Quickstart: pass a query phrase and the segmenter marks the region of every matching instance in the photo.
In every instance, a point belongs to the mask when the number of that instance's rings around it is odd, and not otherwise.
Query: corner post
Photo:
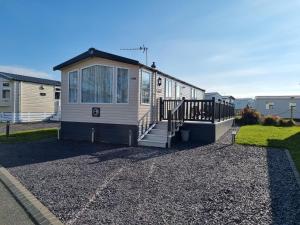
[[[183,101],[182,112],[182,120],[184,123],[185,119],[185,97],[182,97],[182,99],[184,102]]]
[[[212,97],[212,118],[211,122],[214,123],[215,121],[215,97]]]
[[[172,111],[170,110],[168,110],[167,118],[168,122],[168,131],[167,140],[168,148],[172,147],[171,146],[172,129],[172,117],[171,119],[172,115]]]
[[[218,112],[218,117],[219,123],[221,120],[221,102],[222,104],[221,99],[219,99],[219,103]]]
[[[159,121],[162,121],[163,115],[163,107],[164,109],[163,104],[163,100],[161,96],[159,99],[159,106],[160,104],[159,109]]]

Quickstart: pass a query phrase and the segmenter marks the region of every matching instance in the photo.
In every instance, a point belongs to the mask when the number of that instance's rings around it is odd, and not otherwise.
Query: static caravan
[[[182,125],[184,117],[191,116],[196,120],[199,116],[195,107],[193,108],[193,112],[187,107],[197,103],[199,108],[201,107],[201,102],[204,98],[204,91],[203,89],[157,70],[154,63],[151,67],[142,64],[138,61],[90,48],[89,50],[69,60],[54,67],[53,70],[61,70],[62,90],[61,119],[61,137],[64,139],[84,140],[135,145],[142,145],[162,147],[170,146],[170,142]],[[202,107],[208,109],[208,104],[203,103]],[[208,121],[210,115],[205,114],[205,117]],[[184,105],[187,109],[183,110]]]
[[[23,122],[36,122],[50,119],[59,120],[60,106],[60,83],[59,81],[44,79],[21,75],[2,72],[0,72],[0,121],[10,121],[14,123]]]
[[[270,115],[274,115],[279,116],[283,118],[289,118],[300,119],[300,96],[256,96],[255,99],[255,107],[258,112],[265,116]]]

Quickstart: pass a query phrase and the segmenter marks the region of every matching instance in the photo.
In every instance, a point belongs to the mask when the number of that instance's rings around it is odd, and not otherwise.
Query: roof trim
[[[89,48],[88,51],[87,51],[64,62],[58,65],[53,67],[54,71],[63,69],[64,68],[68,66],[81,61],[88,58],[97,57],[106,59],[110,60],[139,66],[143,68],[147,69],[172,79],[194,88],[205,92],[205,90],[201,88],[195,86],[172,76],[162,72],[156,69],[140,63],[139,61],[124,57],[109,53],[97,50],[98,49],[93,48]]]
[[[124,57],[109,53],[97,50],[98,49],[93,48],[89,48],[88,51],[85,52],[62,63],[58,65],[53,67],[53,71],[60,70],[63,68],[78,62],[91,57],[98,57],[107,59],[120,62],[126,63],[128,64],[139,65],[139,61],[138,61]]]
[[[255,99],[300,99],[300,95],[291,95],[289,96],[255,96]]]
[[[0,77],[1,77],[8,80],[20,81],[32,83],[42,84],[54,86],[61,86],[61,82],[60,81],[47,79],[34,77],[18,74],[8,73],[4,72],[0,72]]]
[[[194,88],[202,91],[205,92],[205,89],[203,89],[189,83],[174,77],[175,76],[172,76],[161,71],[151,67],[147,66],[143,64],[139,63],[140,67],[150,70],[154,72],[158,72],[157,73],[170,79],[172,79],[176,81],[184,84]]]

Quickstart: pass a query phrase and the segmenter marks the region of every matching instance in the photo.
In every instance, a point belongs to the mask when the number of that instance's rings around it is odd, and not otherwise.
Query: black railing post
[[[221,119],[221,99],[217,100],[219,101],[218,110],[218,120],[220,123]]]
[[[211,120],[213,124],[215,121],[215,97],[212,97],[212,110],[211,108],[212,112],[211,111],[212,115],[212,120]]]
[[[223,107],[222,114],[223,122],[225,119],[225,115],[226,109],[225,100],[223,100]]]
[[[159,99],[159,106],[160,104],[159,111],[160,111],[159,114],[159,121],[162,121],[164,111],[163,113],[164,106],[163,108],[163,99],[161,96]]]
[[[171,110],[168,110],[167,118],[168,122],[168,132],[171,132],[172,127],[171,123],[172,121],[172,117],[171,119],[172,115]]]
[[[182,122],[186,121],[185,120],[185,97],[182,97],[183,102],[182,105]]]

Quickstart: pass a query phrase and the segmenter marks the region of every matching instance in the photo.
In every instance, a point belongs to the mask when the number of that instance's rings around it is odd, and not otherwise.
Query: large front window
[[[75,103],[77,102],[78,90],[78,71],[74,71],[69,73],[69,102],[71,103]]]
[[[144,71],[142,72],[141,83],[141,103],[144,104],[150,104],[150,85],[151,77],[150,73]]]
[[[113,93],[112,95],[113,85],[113,67],[103,66],[99,65],[95,65],[84,69],[82,69],[81,88],[81,99],[83,103],[112,103],[112,99]]]
[[[118,68],[117,71],[117,103],[128,103],[128,81],[129,83],[128,76],[128,69]]]

